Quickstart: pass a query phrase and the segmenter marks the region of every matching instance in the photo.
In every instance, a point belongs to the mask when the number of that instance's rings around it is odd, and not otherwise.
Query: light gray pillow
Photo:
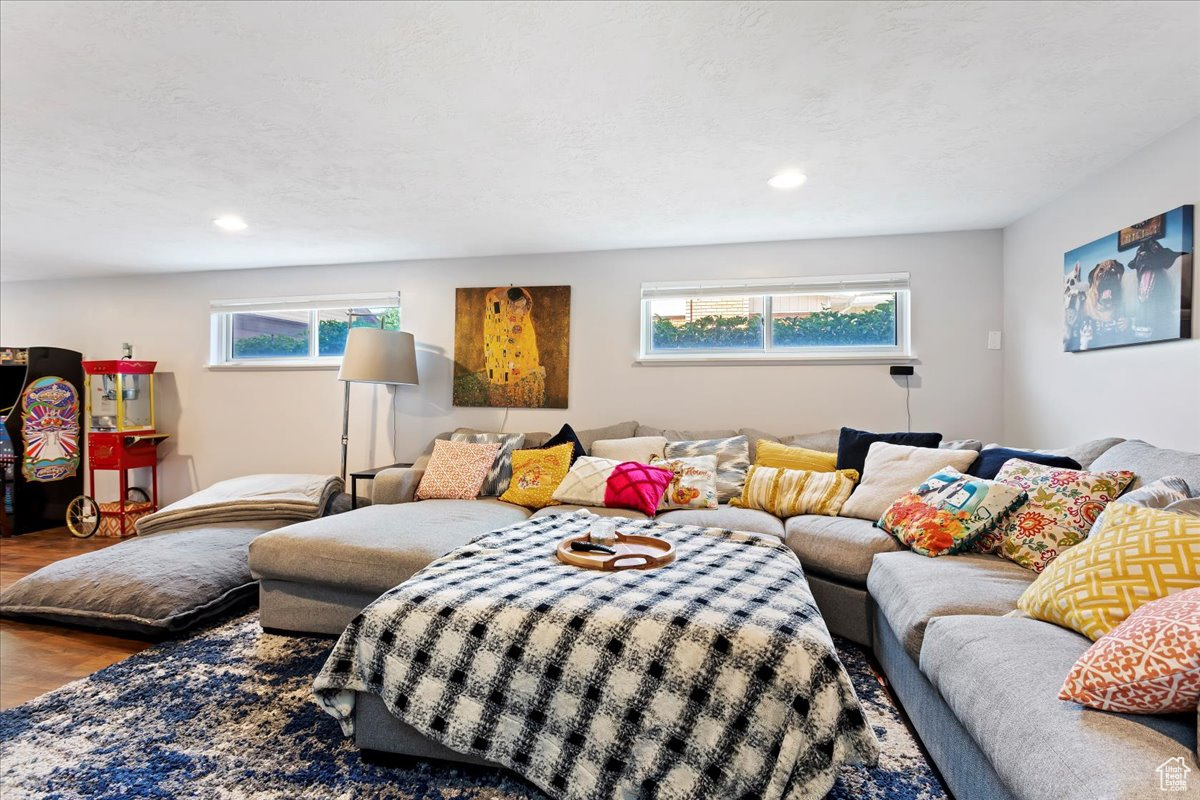
[[[735,437],[689,441],[668,442],[665,449],[665,457],[669,459],[711,455],[717,456],[717,491],[719,503],[728,503],[730,499],[741,496],[747,473],[750,466],[749,443],[745,436],[733,436]]]
[[[944,449],[971,450],[979,452],[983,449],[983,441],[972,439],[961,439],[959,440],[944,440],[939,444],[939,448]]]
[[[479,492],[479,496],[484,497],[499,496],[507,490],[512,476],[512,452],[522,447],[525,441],[525,433],[485,433],[457,431],[451,437],[451,441],[471,443],[499,444],[500,448]]]
[[[1200,500],[1192,500],[1189,486],[1183,478],[1176,476],[1167,476],[1121,496],[1112,502],[1128,504],[1139,507],[1168,510],[1186,514],[1199,514]],[[1101,529],[1107,511],[1102,511],[1094,522],[1087,535],[1090,536]],[[1192,507],[1189,511],[1189,502]]]

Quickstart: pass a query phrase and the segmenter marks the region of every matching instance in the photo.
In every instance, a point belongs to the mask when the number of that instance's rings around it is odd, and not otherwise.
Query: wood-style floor
[[[54,626],[0,619],[0,709],[10,708],[119,661],[131,654],[152,646],[152,642]],[[64,527],[30,534],[0,539],[0,589],[52,562],[115,544],[120,539],[95,537],[84,540],[73,537]]]

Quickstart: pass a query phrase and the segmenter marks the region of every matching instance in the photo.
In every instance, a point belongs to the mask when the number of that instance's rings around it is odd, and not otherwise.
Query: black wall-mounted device
[[[893,376],[910,376],[914,375],[914,367],[910,365],[908,366],[892,365],[894,366],[890,366],[889,374]]]

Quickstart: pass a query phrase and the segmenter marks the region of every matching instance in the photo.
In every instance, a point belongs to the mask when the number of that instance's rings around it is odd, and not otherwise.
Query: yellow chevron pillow
[[[1140,606],[1179,591],[1200,586],[1200,517],[1114,502],[1108,506],[1101,528],[1085,541],[1066,550],[1047,566],[1020,598],[1018,607],[1033,617],[1075,630],[1095,640],[1111,631]]]
[[[785,445],[767,440],[758,440],[756,447],[755,465],[793,470],[803,470],[821,472],[832,472],[836,470],[837,454]]]
[[[732,499],[729,504],[739,507],[763,510],[782,518],[805,514],[836,516],[854,488],[859,476],[857,470],[844,470],[829,472],[783,469],[754,465],[749,468],[741,497]]]

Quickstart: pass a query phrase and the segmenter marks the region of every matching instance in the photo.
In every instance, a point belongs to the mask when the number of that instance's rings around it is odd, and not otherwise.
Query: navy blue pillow
[[[1010,460],[1015,458],[1050,467],[1077,470],[1081,470],[1082,466],[1076,461],[1068,457],[1044,454],[1008,448],[992,448],[983,450],[968,470],[969,475],[985,479],[994,479],[1005,463]]]
[[[840,432],[836,466],[837,470],[850,469],[856,470],[861,474],[864,470],[865,462],[871,443],[880,442],[917,447],[937,448],[942,440],[941,433],[902,432],[892,433],[875,433],[843,427]]]
[[[586,450],[569,424],[564,424],[558,433],[553,436],[542,445],[540,449],[546,449],[569,443],[574,445],[571,459],[571,463],[581,456],[586,455]]]

